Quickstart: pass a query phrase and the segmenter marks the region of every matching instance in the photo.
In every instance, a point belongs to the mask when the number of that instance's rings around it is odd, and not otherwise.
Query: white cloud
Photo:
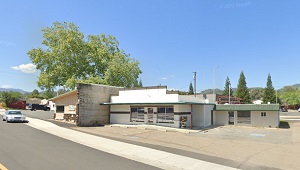
[[[10,85],[4,85],[6,84],[0,86],[2,88],[12,88],[12,86]]]
[[[22,64],[18,66],[10,67],[15,70],[19,70],[25,73],[35,73],[36,71],[36,66],[34,64],[30,63],[26,64]]]
[[[178,91],[178,89],[173,88],[169,88],[168,91]]]
[[[160,79],[164,80],[167,80],[169,78],[164,77]]]

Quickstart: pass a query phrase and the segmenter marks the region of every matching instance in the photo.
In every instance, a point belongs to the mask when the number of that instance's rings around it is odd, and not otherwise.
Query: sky
[[[96,35],[101,33],[115,36],[119,42],[119,47],[136,59],[140,62],[140,68],[143,72],[140,76],[144,86],[166,85],[170,89],[188,91],[189,85],[193,80],[193,72],[197,72],[197,92],[207,89],[217,88],[224,89],[226,77],[230,79],[232,87],[237,87],[238,81],[241,71],[244,73],[248,87],[266,87],[268,73],[272,76],[273,86],[277,89],[287,85],[291,85],[300,83],[298,75],[300,70],[299,64],[300,54],[300,1],[296,0],[168,0],[89,0],[82,1],[76,0],[31,0],[25,1],[9,0],[0,0],[0,88],[16,88],[31,92],[35,89],[39,90],[37,83],[39,72],[32,63],[27,53],[31,49],[41,47],[43,36],[41,29],[52,26],[55,21],[62,22],[74,22],[86,36],[90,34]]]

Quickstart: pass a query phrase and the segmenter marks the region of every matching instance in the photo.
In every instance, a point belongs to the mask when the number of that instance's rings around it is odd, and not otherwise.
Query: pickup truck
[[[50,111],[50,107],[43,105],[36,104],[32,104],[31,107],[31,109],[29,110],[34,111],[39,110]]]

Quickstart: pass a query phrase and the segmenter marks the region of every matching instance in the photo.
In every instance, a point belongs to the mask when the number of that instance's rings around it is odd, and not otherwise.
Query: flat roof
[[[279,111],[279,104],[223,104],[217,104],[215,108],[215,110],[220,111]]]
[[[213,103],[204,103],[188,102],[142,102],[140,103],[100,103],[100,105],[216,105]]]

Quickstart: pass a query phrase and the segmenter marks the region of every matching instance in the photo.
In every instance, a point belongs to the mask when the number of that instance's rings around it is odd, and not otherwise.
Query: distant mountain
[[[202,94],[213,94],[213,89],[206,89],[206,90],[199,92]],[[223,92],[223,91],[219,89],[215,89],[215,94],[222,94]]]
[[[296,84],[289,86],[284,86],[287,87],[293,87],[296,91],[299,87],[300,89],[300,84]],[[284,87],[279,89],[278,88],[278,93],[283,93],[284,91]]]
[[[300,86],[300,84],[296,84],[291,86],[294,87],[296,89],[298,89]]]
[[[0,92],[10,92],[11,91],[15,92],[19,92],[23,94],[25,93],[29,93],[28,92],[21,89],[7,88],[0,88]]]

